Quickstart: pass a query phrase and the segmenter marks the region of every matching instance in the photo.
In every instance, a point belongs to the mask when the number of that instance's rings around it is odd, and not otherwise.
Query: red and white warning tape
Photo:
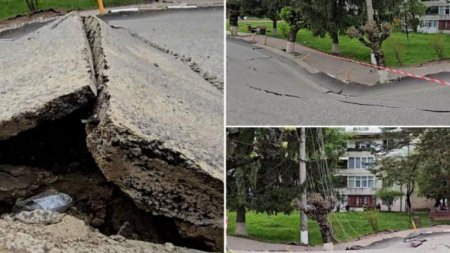
[[[362,62],[347,58],[325,53],[312,48],[308,48],[308,50],[310,50],[318,54],[320,54],[342,60],[354,63],[361,65],[375,68],[381,70],[383,70],[402,75],[411,77],[417,79],[424,80],[440,84],[441,85],[450,86],[450,82],[438,79],[426,77],[427,76],[418,75],[405,71],[379,66],[373,64]],[[448,71],[450,72],[450,68]]]

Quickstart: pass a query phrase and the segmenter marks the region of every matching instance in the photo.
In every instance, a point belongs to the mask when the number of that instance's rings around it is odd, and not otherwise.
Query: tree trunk
[[[372,48],[373,50],[374,57],[376,61],[376,65],[381,67],[385,67],[385,58],[383,50],[381,48],[381,42],[380,44]],[[381,84],[389,82],[388,72],[387,70],[379,69],[378,71],[379,81]],[[402,207],[403,203],[401,198],[400,202],[401,200],[400,206]],[[400,210],[401,212],[404,210],[401,210],[402,208]]]
[[[332,43],[332,53],[336,54],[340,54],[339,41],[339,37],[337,32],[333,32],[331,33]]]
[[[239,205],[236,211],[236,219],[235,234],[238,235],[243,236],[247,236],[246,223],[246,209],[244,205]]]
[[[378,66],[386,67],[385,66],[385,58],[383,50],[381,49],[381,45],[380,45],[373,48],[372,47],[374,55]]]
[[[434,205],[435,209],[438,209],[440,206],[440,200],[438,199],[437,198]]]
[[[412,28],[414,33],[417,33],[418,29],[418,25],[417,27],[415,20],[416,20],[416,18],[415,14],[412,14],[413,26],[412,24],[413,27]]]
[[[289,35],[286,48],[286,52],[289,53],[293,53],[295,50],[296,36],[297,38],[298,29],[291,29]]]
[[[278,21],[277,19],[273,19],[272,22],[273,26],[273,30],[272,32],[273,36],[276,36],[278,33]]]
[[[411,214],[412,212],[411,198],[411,194],[407,194],[406,197],[406,205],[408,213]]]
[[[327,220],[326,221],[326,217],[325,220],[321,222],[320,223],[319,225],[322,238],[323,242],[324,243],[328,243],[332,242],[332,232],[331,227]]]
[[[230,28],[231,36],[237,36],[238,34],[238,22],[239,16],[237,15],[230,15]]]

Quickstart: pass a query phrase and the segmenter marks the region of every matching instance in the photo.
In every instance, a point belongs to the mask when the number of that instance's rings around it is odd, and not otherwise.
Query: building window
[[[375,160],[374,157],[349,157],[348,162],[348,169],[367,169],[373,164]]]
[[[369,131],[369,127],[354,127],[353,130],[355,132],[362,132]]]
[[[355,168],[361,168],[361,158],[360,157],[356,157],[355,160]]]
[[[425,14],[428,15],[437,15],[439,13],[439,9],[438,6],[433,6],[427,9]]]
[[[439,15],[449,15],[450,13],[450,6],[440,6],[439,9]]]
[[[348,183],[347,187],[350,188],[374,188],[375,184],[375,181],[373,176],[348,176]]]
[[[355,177],[351,176],[349,176],[348,179],[348,188],[355,188]]]
[[[348,164],[348,168],[350,169],[354,169],[355,167],[354,162],[355,158],[351,157],[349,157]]]
[[[355,142],[355,148],[360,149],[366,149],[373,148],[373,146],[374,146],[372,142],[368,141],[359,141]]]
[[[438,26],[438,21],[436,20],[423,20],[421,23],[421,27],[428,28],[437,28]]]

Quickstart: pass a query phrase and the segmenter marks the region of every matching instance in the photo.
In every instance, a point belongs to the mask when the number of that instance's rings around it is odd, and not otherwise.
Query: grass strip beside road
[[[299,212],[288,215],[281,214],[275,215],[269,215],[261,213],[248,212],[246,217],[247,225],[248,237],[255,240],[276,243],[299,243]],[[332,213],[331,218],[335,238],[341,242],[353,240],[365,235],[375,233],[362,212],[351,212],[349,213]],[[407,213],[385,212],[379,212],[379,226],[380,230],[402,230],[413,229],[411,219]],[[309,240],[312,245],[321,245],[322,241],[318,225],[315,221],[309,220],[308,224],[309,228]],[[227,212],[228,221],[227,232],[230,235],[234,235],[236,212]],[[423,227],[429,227],[429,222],[428,213],[420,213],[413,216],[420,216]],[[444,222],[441,224],[450,224],[450,222]]]
[[[52,8],[67,11],[77,10],[96,9],[97,7],[97,0],[38,0],[39,8],[44,10]],[[0,19],[4,19],[18,15],[23,15],[29,13],[25,0],[0,0]],[[149,0],[103,0],[105,8],[115,6],[136,4],[140,4],[149,3]]]
[[[397,32],[393,32],[389,38],[383,44],[383,49],[385,53],[386,61],[387,66],[393,67],[404,66],[411,66],[439,59],[431,44],[434,34],[410,33],[408,41],[405,33]],[[370,49],[366,47],[356,39],[350,39],[348,36],[340,35],[340,47],[342,55],[349,58],[365,62],[370,62]],[[331,40],[328,36],[323,38],[314,36],[309,30],[303,29],[297,33],[297,43],[327,53],[331,53]],[[278,33],[274,37],[272,34],[273,29],[271,20],[260,19],[262,20],[239,20],[239,32],[248,32],[247,27],[249,23],[252,27],[265,26],[267,30],[266,34],[269,36],[283,39],[287,39],[287,31],[282,29],[286,24],[282,21],[279,22]],[[450,35],[444,34],[444,50],[446,58],[450,58]],[[396,48],[400,52],[402,63],[398,62],[395,55]],[[229,31],[229,25],[227,22],[227,28]]]

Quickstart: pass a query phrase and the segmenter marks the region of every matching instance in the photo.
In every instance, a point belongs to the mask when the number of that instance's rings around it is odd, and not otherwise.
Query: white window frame
[[[375,184],[376,184],[374,176],[348,176],[347,179],[347,188],[356,188],[360,189],[364,188],[367,189],[371,188],[375,188]],[[370,186],[370,182],[372,182],[372,186]],[[359,186],[357,186],[358,184],[359,182]]]
[[[356,156],[354,157],[348,157],[347,169],[368,169],[370,165],[371,164],[375,162],[375,157],[371,156],[358,157]]]

